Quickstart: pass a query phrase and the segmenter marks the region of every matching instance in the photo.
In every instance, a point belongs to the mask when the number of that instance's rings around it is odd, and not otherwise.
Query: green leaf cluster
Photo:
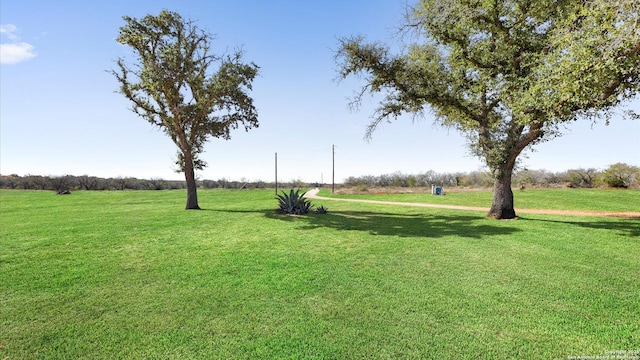
[[[309,200],[303,196],[307,193],[305,192],[300,193],[300,189],[297,190],[291,189],[289,193],[282,191],[282,194],[276,194],[278,200],[279,212],[285,214],[298,215],[302,215],[307,214],[310,210],[312,205],[310,200]]]
[[[140,19],[124,16],[126,25],[120,28],[120,33],[116,40],[132,49],[137,58],[135,62],[130,63],[121,58],[117,59],[118,70],[111,71],[120,83],[119,92],[132,102],[132,110],[152,124],[159,127],[170,136],[179,149],[177,162],[183,172],[187,166],[201,169],[207,164],[198,157],[206,141],[212,137],[230,139],[230,131],[242,126],[247,130],[258,126],[257,112],[249,93],[252,89],[252,82],[258,73],[258,66],[253,63],[247,64],[242,63],[243,52],[239,49],[228,55],[215,55],[211,53],[213,36],[198,28],[192,21],[183,19],[179,14],[165,10],[156,16],[148,15]]]
[[[317,214],[327,214],[328,212],[328,208],[323,205],[320,206],[315,209],[314,213]]]
[[[637,0],[591,0],[578,2],[570,0],[511,0],[505,1],[483,0],[422,0],[409,11],[404,28],[415,40],[398,54],[393,54],[385,44],[367,43],[362,37],[342,38],[337,56],[340,77],[362,76],[365,84],[352,102],[358,104],[367,93],[384,95],[367,130],[368,138],[382,121],[389,121],[405,113],[422,116],[425,110],[431,110],[439,124],[455,128],[468,136],[473,153],[484,159],[496,179],[505,179],[510,176],[519,154],[528,147],[561,135],[562,124],[582,118],[594,119],[610,113],[615,106],[636,96],[640,90],[640,31]]]
[[[615,188],[627,188],[640,181],[640,167],[629,165],[622,163],[617,163],[610,166],[600,174],[601,181],[608,186]]]

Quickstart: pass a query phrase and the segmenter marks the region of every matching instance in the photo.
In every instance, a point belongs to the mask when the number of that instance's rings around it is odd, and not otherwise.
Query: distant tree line
[[[57,176],[26,175],[22,176],[15,174],[9,175],[0,175],[0,188],[7,189],[42,190],[49,190],[58,192],[78,190],[161,190],[186,189],[186,182],[182,180],[166,180],[157,178],[147,179],[141,179],[133,177],[104,178],[86,175],[78,176],[71,175]],[[276,184],[272,182],[239,180],[229,180],[224,178],[217,180],[197,180],[197,187],[205,189],[255,189],[274,188]],[[296,187],[300,188],[320,185],[306,183],[300,180],[291,180],[293,181],[279,183],[279,187],[286,188]]]
[[[161,190],[186,189],[186,182],[181,180],[147,179],[140,179],[133,177],[103,178],[85,175],[79,176],[70,175],[58,176],[24,175],[10,174],[12,175],[0,175],[0,189],[52,190],[57,192],[79,190]],[[558,172],[540,170],[519,169],[514,175],[511,186],[518,188],[535,187],[560,187],[583,188],[609,187],[614,188],[640,188],[640,167],[620,163],[616,163],[603,170],[592,168],[581,168]],[[481,171],[446,173],[438,173],[432,170],[418,174],[406,174],[399,172],[375,176],[371,175],[346,178],[342,186],[357,187],[363,190],[369,187],[429,187],[433,185],[452,187],[464,187],[481,188],[493,186],[493,179],[489,171]],[[223,179],[216,180],[197,180],[198,187],[204,189],[263,189],[276,187],[274,182]],[[292,180],[287,182],[279,182],[279,189],[293,188],[319,187],[323,184],[305,182],[300,180]]]
[[[544,170],[537,170],[521,169],[516,171],[512,179],[512,186],[521,188],[532,187],[560,187],[583,188],[608,187],[615,188],[640,188],[640,167],[630,165],[622,163],[616,163],[603,170],[592,168],[580,168],[559,172],[551,172]],[[371,175],[347,178],[344,183],[345,186],[359,187],[363,190],[368,187],[427,187],[434,185],[453,187],[493,187],[494,180],[489,171],[481,171],[449,173],[439,173],[431,171],[418,174],[405,174],[398,172],[376,176]]]
[[[184,181],[174,181],[159,179],[140,179],[132,177],[104,178],[86,175],[78,176],[71,175],[57,176],[26,175],[22,176],[15,174],[0,176],[0,188],[9,189],[50,190],[59,192],[66,190],[153,190],[176,189],[184,189]]]

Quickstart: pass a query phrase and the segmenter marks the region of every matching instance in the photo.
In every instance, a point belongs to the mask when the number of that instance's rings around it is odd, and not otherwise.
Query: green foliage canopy
[[[258,72],[258,66],[252,63],[246,64],[241,63],[243,51],[236,51],[230,55],[218,56],[210,53],[212,36],[201,30],[190,21],[184,20],[178,13],[163,11],[157,16],[148,15],[140,20],[126,16],[122,18],[128,23],[121,28],[117,41],[132,48],[138,56],[136,65],[129,65],[120,57],[117,62],[120,71],[112,71],[120,83],[120,93],[133,102],[132,110],[152,124],[162,128],[180,149],[178,163],[183,171],[186,152],[192,153],[195,168],[200,169],[207,165],[196,156],[202,152],[204,144],[209,137],[230,138],[230,130],[237,129],[240,124],[247,130],[258,126],[257,112],[248,93],[252,88],[252,82]],[[217,63],[217,71],[210,70]]]
[[[405,28],[419,38],[399,54],[392,54],[387,46],[377,43],[366,43],[362,37],[342,38],[338,56],[340,76],[365,75],[365,85],[355,99],[357,104],[365,93],[385,93],[367,132],[368,138],[382,121],[397,117],[403,113],[421,114],[427,106],[441,124],[453,127],[468,135],[473,151],[484,159],[496,178],[503,176],[503,171],[512,169],[517,157],[526,147],[560,135],[560,124],[586,117],[593,119],[606,114],[620,103],[635,97],[640,88],[640,31],[637,2],[633,0],[602,1],[542,0],[537,1],[521,0],[504,1],[482,0],[423,0],[409,12]]]

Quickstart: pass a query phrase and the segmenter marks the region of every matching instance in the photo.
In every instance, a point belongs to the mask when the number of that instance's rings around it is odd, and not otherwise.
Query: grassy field
[[[516,221],[496,221],[485,218],[484,213],[324,201],[313,201],[329,208],[329,214],[298,217],[277,215],[273,191],[221,191],[199,191],[201,211],[184,211],[184,191],[77,192],[61,197],[48,192],[0,191],[0,359],[193,359],[277,359],[411,359],[422,358],[455,359],[566,359],[570,356],[599,356],[615,350],[637,350],[640,343],[640,219],[527,215]],[[637,203],[637,192],[621,192],[624,203]]]
[[[516,208],[533,209],[573,210],[615,212],[640,212],[640,190],[614,190],[592,189],[532,189],[530,190],[514,190],[514,202]],[[422,192],[398,194],[331,194],[330,190],[322,189],[318,195],[328,197],[361,199],[402,202],[426,203],[469,206],[490,208],[493,194],[489,191],[472,191],[456,192],[455,189],[444,196],[432,196],[427,188]]]

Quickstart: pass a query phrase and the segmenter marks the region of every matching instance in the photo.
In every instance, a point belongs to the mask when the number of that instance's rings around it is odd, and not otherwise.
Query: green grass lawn
[[[591,189],[532,189],[530,190],[514,190],[514,200],[515,208],[530,209],[541,209],[622,212],[640,212],[640,190],[613,190]],[[458,205],[490,208],[493,194],[489,191],[448,192],[445,196],[434,196],[427,192],[396,194],[331,194],[330,190],[324,189],[317,195],[328,197],[361,199],[387,201]]]
[[[34,191],[0,191],[0,359],[142,359],[245,359],[254,358],[333,359],[402,358],[475,359],[531,359],[605,355],[608,350],[637,350],[640,343],[640,219],[527,215],[516,221],[487,220],[484,213],[313,200],[315,205],[327,205],[330,214],[295,217],[275,214],[276,202],[273,191],[199,191],[201,211],[184,211],[184,191],[75,192],[66,196]],[[623,201],[634,202],[635,192],[619,192],[631,196]]]

